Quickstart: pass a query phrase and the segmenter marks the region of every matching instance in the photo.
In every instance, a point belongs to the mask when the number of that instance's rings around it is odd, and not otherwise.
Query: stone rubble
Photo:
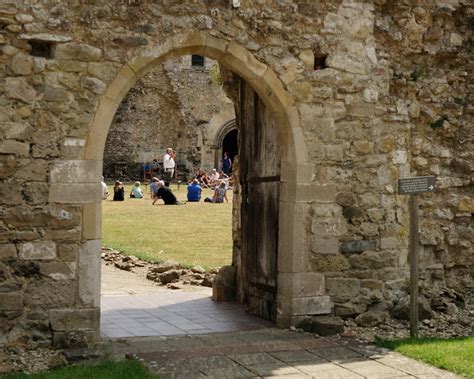
[[[102,247],[102,251],[101,258],[109,265],[113,265],[119,269],[127,271],[134,272],[139,268],[140,272],[144,272],[146,278],[170,289],[180,289],[184,286],[200,286],[211,287],[215,276],[219,272],[219,268],[214,268],[206,270],[200,266],[194,266],[190,268],[186,268],[174,260],[169,260],[158,263],[150,263],[133,256],[128,256],[116,250],[105,247]]]

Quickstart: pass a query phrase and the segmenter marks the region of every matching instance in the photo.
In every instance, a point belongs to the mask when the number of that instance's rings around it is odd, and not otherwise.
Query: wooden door
[[[240,108],[239,112],[240,130],[239,134],[240,142],[239,152],[240,166],[240,180],[242,188],[241,228],[242,232],[242,268],[246,310],[263,318],[276,321],[277,266],[279,199],[280,165],[276,126],[264,104],[258,96],[246,82],[241,79],[240,90]]]

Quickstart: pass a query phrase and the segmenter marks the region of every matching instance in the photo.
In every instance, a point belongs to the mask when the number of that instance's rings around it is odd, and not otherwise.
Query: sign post
[[[418,285],[419,273],[418,269],[419,261],[418,253],[419,237],[418,199],[417,194],[425,192],[433,192],[435,188],[435,177],[431,176],[426,176],[422,177],[418,177],[398,179],[398,191],[399,195],[410,195],[409,200],[410,233],[409,238],[409,252],[410,274],[410,336],[413,338],[418,338]]]

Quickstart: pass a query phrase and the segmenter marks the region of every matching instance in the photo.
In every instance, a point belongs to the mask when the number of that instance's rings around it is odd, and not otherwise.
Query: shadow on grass
[[[465,376],[468,378],[474,379],[474,337],[461,337],[452,339],[432,338],[423,338],[415,339],[411,338],[396,340],[384,340],[378,339],[375,341],[377,345],[396,351],[407,356]]]

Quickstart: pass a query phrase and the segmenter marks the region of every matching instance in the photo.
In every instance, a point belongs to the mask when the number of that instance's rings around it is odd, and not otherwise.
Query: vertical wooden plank
[[[265,318],[275,320],[276,314],[277,260],[279,188],[279,176],[280,170],[276,127],[269,113],[264,104],[250,86],[241,81],[240,92],[240,140],[241,144],[239,157],[241,164],[242,204],[242,265],[244,274],[247,309],[251,312]]]

